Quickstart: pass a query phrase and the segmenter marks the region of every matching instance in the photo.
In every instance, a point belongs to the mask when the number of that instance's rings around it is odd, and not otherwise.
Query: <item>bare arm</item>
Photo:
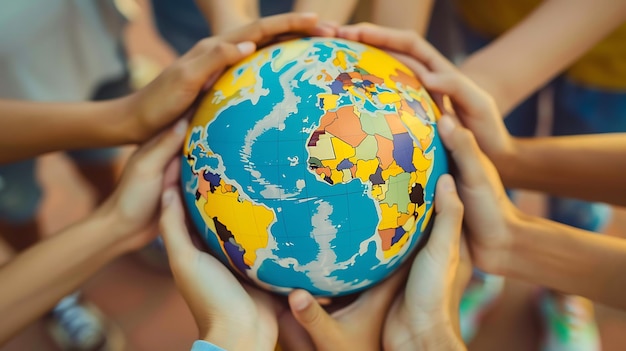
[[[519,24],[487,46],[470,56],[461,66],[462,71],[495,98],[500,112],[504,115],[525,98],[571,64],[594,45],[625,21],[626,17],[626,0],[550,0],[544,2]]]
[[[487,272],[525,280],[537,284],[546,286],[567,293],[580,295],[610,306],[626,309],[626,299],[622,296],[626,285],[626,276],[622,273],[626,267],[626,239],[596,235],[579,229],[544,219],[523,214],[508,199],[494,166],[482,152],[470,131],[456,124],[450,116],[444,116],[439,121],[438,128],[444,144],[448,148],[458,170],[457,185],[466,210],[464,218],[473,261],[477,266]]]
[[[295,0],[293,11],[298,12],[310,12],[317,13],[320,17],[321,20],[328,21],[340,24],[344,24],[349,21],[358,2],[358,0]]]
[[[373,0],[371,18],[371,22],[386,27],[401,29],[413,30],[422,35],[425,35],[429,23],[433,5],[433,0],[396,0],[392,2],[388,0]]]
[[[265,18],[224,35],[203,39],[147,86],[127,97],[103,102],[63,103],[43,103],[0,100],[0,163],[34,156],[46,152],[73,148],[98,147],[141,142],[151,137],[183,115],[209,80],[227,66],[240,60],[254,51],[256,44],[262,44],[279,34],[297,32],[312,35],[333,35],[332,30],[317,25],[318,17],[305,14],[285,14]]]
[[[203,15],[207,20],[214,34],[220,34],[249,23],[261,17],[260,16],[258,0],[196,0],[196,3]],[[294,12],[308,12],[317,14],[321,20],[334,22],[342,24],[346,23],[351,17],[358,0],[296,0],[293,9]]]
[[[550,287],[561,291],[586,297],[597,302],[622,309],[626,309],[626,300],[623,295],[626,288],[626,277],[623,273],[626,268],[626,240],[620,238],[591,234],[591,233],[538,217],[527,217],[514,231],[512,246],[509,251],[510,258],[502,272],[507,276],[525,280],[537,284]]]
[[[604,134],[580,136],[554,137],[526,139],[514,139],[514,151],[509,157],[493,159],[505,185],[510,187],[536,190],[556,195],[579,198],[594,201],[602,201],[617,205],[626,206],[626,183],[624,179],[626,172],[626,134]]]
[[[209,24],[213,34],[220,34],[252,22],[260,17],[258,0],[196,0],[196,4]]]
[[[112,259],[124,253],[142,247],[155,237],[160,196],[163,186],[175,184],[176,163],[178,151],[182,145],[187,125],[186,121],[181,121],[173,128],[145,144],[131,157],[115,192],[88,218],[29,248],[0,269],[0,315],[7,317],[0,319],[0,345],[5,342],[22,328],[50,309],[61,297],[74,290],[90,276]]]
[[[93,217],[71,227],[63,232],[32,247],[0,269],[0,312],[5,318],[0,318],[0,345],[9,340],[13,335],[47,311],[63,296],[76,288],[106,263],[119,254],[112,247],[115,241],[115,234],[110,232],[113,225],[108,218]]]
[[[126,98],[104,102],[62,103],[41,103],[26,101],[16,101],[0,100],[0,114],[2,118],[0,133],[0,163],[13,161],[28,158],[51,151],[92,147],[103,147],[134,142],[135,138],[130,111]]]

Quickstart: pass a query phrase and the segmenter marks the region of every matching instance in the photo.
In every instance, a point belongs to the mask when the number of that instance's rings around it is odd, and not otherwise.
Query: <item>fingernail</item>
[[[186,134],[188,123],[188,121],[187,120],[183,118],[177,122],[174,128],[174,132],[177,134],[182,135]]]
[[[169,206],[172,202],[174,198],[175,194],[175,190],[171,188],[169,188],[164,191],[161,202],[162,202],[162,207],[165,208]]]
[[[293,306],[294,310],[298,311],[302,311],[309,307],[312,303],[312,299],[309,295],[299,294],[295,300],[293,304]]]
[[[440,181],[441,181],[441,187],[443,191],[448,192],[454,192],[455,190],[455,185],[454,180],[452,176],[448,174],[444,175],[443,175]]]
[[[236,45],[238,49],[242,54],[246,55],[250,54],[254,52],[256,48],[256,46],[253,42],[249,41],[245,41],[237,44]]]
[[[452,132],[455,127],[454,123],[451,117],[446,115],[442,115],[438,121],[437,123],[439,132],[443,134],[448,134]]]

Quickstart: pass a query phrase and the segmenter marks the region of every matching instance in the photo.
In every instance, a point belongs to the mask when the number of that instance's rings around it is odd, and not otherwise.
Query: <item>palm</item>
[[[277,310],[277,302],[271,295],[256,288],[243,284],[217,259],[206,253],[197,251],[196,258],[188,261],[194,267],[189,267],[188,273],[193,272],[193,278],[188,276],[184,280],[187,284],[180,284],[181,292],[189,304],[201,329],[209,330],[209,326],[202,326],[208,315],[220,324],[238,326],[241,332],[248,336],[250,340],[250,349],[272,349],[276,343],[278,333]]]

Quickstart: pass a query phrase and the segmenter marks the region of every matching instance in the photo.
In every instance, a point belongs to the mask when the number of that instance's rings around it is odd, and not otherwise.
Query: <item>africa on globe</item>
[[[432,215],[435,184],[440,175],[447,172],[446,155],[436,131],[437,108],[414,74],[403,64],[382,50],[359,43],[333,38],[301,38],[264,48],[227,70],[205,96],[191,122],[184,147],[181,177],[185,202],[195,225],[213,253],[231,268],[264,288],[286,294],[294,288],[303,288],[318,296],[338,296],[356,292],[374,285],[393,273],[426,237]]]

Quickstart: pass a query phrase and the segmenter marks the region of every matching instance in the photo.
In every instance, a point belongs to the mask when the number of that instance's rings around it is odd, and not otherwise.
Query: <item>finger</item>
[[[283,313],[278,316],[279,331],[278,342],[281,350],[288,351],[315,351],[315,346],[313,341],[308,333],[297,321],[291,312],[287,309],[286,313]]]
[[[453,303],[456,303],[456,307],[457,306],[468,283],[472,275],[473,269],[466,237],[462,233],[460,238],[459,245],[459,263],[454,284],[454,289],[455,293]]]
[[[277,35],[288,33],[299,33],[311,35],[322,35],[327,36],[335,34],[331,30],[328,24],[318,26],[318,16],[314,13],[288,13],[278,15],[265,17],[233,31],[223,34],[220,37],[229,42],[252,41],[258,45],[262,45],[271,40]]]
[[[177,183],[180,177],[181,159],[179,155],[175,155],[169,162],[165,169],[163,180],[163,189],[166,189],[170,187],[174,187]]]
[[[315,344],[320,344],[330,336],[338,331],[337,324],[335,320],[320,306],[312,295],[306,291],[301,289],[296,289],[289,294],[288,300],[290,308],[294,317],[298,322],[309,334]]]
[[[489,173],[498,174],[494,166],[482,152],[479,147],[473,134],[467,129],[459,125],[453,118],[448,115],[444,115],[439,120],[437,124],[440,137],[444,144],[450,153],[458,170],[460,178],[464,186],[471,188],[484,185],[489,184]]]
[[[406,280],[409,270],[409,265],[403,265],[399,270],[379,284],[361,294],[355,303],[362,308],[351,308],[347,310],[353,314],[349,319],[361,323],[360,320],[369,320],[374,322],[384,320],[384,316],[387,312],[391,304],[395,298],[399,289]],[[343,310],[333,316],[342,317]]]
[[[170,187],[165,189],[162,198],[162,212],[159,224],[163,240],[170,259],[170,263],[174,263],[173,258],[179,258],[190,257],[189,253],[196,250],[189,235],[185,222],[184,212],[180,196],[175,187]]]
[[[172,127],[166,131],[152,138],[135,152],[129,161],[127,168],[134,172],[138,172],[145,176],[152,176],[157,173],[162,173],[173,158],[181,148],[185,137],[188,124],[187,120],[181,119]]]
[[[438,180],[435,193],[435,207],[436,215],[431,235],[425,247],[425,249],[436,255],[442,254],[447,256],[439,262],[450,262],[449,258],[458,254],[460,237],[464,208],[462,203],[456,191],[454,180],[449,174],[444,174]]]
[[[251,54],[256,50],[256,44],[251,41],[243,41],[236,43],[232,43],[216,37],[201,40],[178,61],[174,64],[173,69],[180,80],[197,84],[199,89],[217,72],[222,70],[226,67],[234,64]]]
[[[339,28],[336,34],[340,37],[365,43],[376,47],[388,49],[409,55],[421,62],[432,71],[445,71],[455,67],[450,62],[423,38],[417,35],[414,31],[402,30],[368,24],[356,24],[358,25],[344,26]]]

